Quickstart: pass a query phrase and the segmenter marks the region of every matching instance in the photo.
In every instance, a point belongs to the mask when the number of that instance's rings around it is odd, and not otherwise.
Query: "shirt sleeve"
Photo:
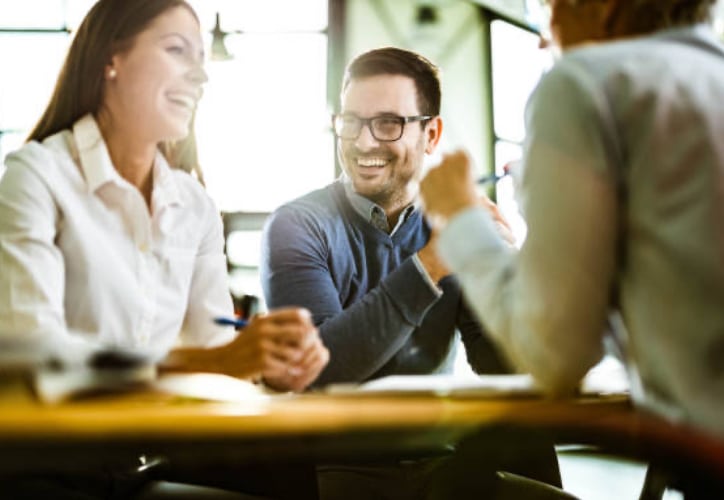
[[[421,276],[422,276],[430,289],[439,296],[442,295],[442,291],[440,287],[435,283],[423,264],[419,257],[418,253],[415,253],[411,258]]]
[[[330,361],[313,385],[318,386],[340,382],[360,382],[369,378],[390,360],[405,343],[413,332],[422,322],[428,310],[438,299],[438,292],[430,287],[410,257],[360,300],[350,305],[342,303],[328,261],[329,250],[323,231],[310,216],[301,215],[299,211],[282,208],[272,216],[264,231],[261,276],[266,301],[269,308],[295,305],[309,309],[319,330],[323,342],[330,351]]]
[[[81,361],[93,347],[92,342],[67,331],[64,312],[65,268],[62,252],[55,243],[58,224],[62,223],[62,217],[46,181],[53,169],[54,158],[38,144],[32,142],[18,152],[9,155],[6,161],[7,168],[0,182],[0,342],[4,345],[0,357],[7,363],[29,363],[40,362],[52,356],[68,362]],[[39,175],[38,168],[45,170],[45,177]]]
[[[616,185],[610,164],[616,153],[611,146],[615,140],[605,122],[605,102],[595,87],[575,67],[551,72],[544,78],[528,106],[527,115],[528,136],[524,156],[524,172],[520,188],[523,214],[528,225],[527,239],[519,252],[509,248],[498,235],[493,220],[483,208],[472,208],[453,218],[441,234],[440,253],[459,277],[469,303],[518,369],[532,373],[544,390],[553,393],[566,393],[575,388],[580,379],[601,357],[604,326],[612,288],[616,250],[617,212]]]
[[[186,314],[184,320],[181,337],[183,346],[194,346],[211,347],[230,342],[236,336],[234,328],[216,325],[212,319],[221,316],[232,316],[234,312],[228,281],[227,267],[224,252],[223,226],[220,214],[211,200],[203,195],[204,206],[199,208],[201,212],[200,229],[203,234],[194,261]]]

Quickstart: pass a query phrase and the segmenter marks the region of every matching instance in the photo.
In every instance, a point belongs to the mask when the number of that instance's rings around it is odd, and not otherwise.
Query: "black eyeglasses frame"
[[[421,121],[422,122],[430,120],[435,116],[425,115],[408,116],[386,115],[380,115],[368,118],[362,118],[352,114],[346,113],[332,115],[332,128],[336,137],[342,140],[356,140],[361,133],[362,129],[366,126],[375,140],[381,142],[394,142],[400,139],[404,133],[405,125],[409,123]],[[376,136],[372,122],[382,119],[393,119],[398,121],[400,126],[400,132],[399,136],[393,139],[383,139]],[[342,136],[338,129],[338,120],[353,117],[358,120],[360,124],[357,133],[354,137],[350,136]]]

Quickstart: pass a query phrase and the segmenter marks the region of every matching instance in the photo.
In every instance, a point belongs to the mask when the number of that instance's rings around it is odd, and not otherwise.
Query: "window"
[[[269,212],[282,203],[332,181],[334,177],[334,153],[327,98],[327,0],[231,0],[215,2],[197,0],[192,2],[205,26],[212,27],[218,11],[221,29],[228,33],[224,41],[232,59],[223,61],[209,61],[206,66],[209,78],[198,112],[196,127],[201,161],[209,193],[222,211]],[[207,47],[211,47],[211,36],[207,35]]]
[[[57,75],[70,42],[70,30],[76,26],[94,0],[28,0],[21,2],[0,2],[0,67],[5,68],[0,79],[0,160],[4,160],[6,154],[20,147],[40,115],[50,96]],[[4,166],[4,162],[0,162],[0,173]]]
[[[197,112],[196,131],[207,190],[225,216],[227,230],[226,251],[230,269],[230,286],[234,295],[252,294],[261,297],[258,269],[261,232],[266,214],[281,204],[332,181],[335,175],[333,137],[329,123],[330,111],[327,96],[327,37],[328,11],[327,0],[191,0],[205,29],[205,47],[212,46],[211,30],[218,16],[219,28],[226,33],[224,44],[231,58],[226,60],[208,60],[206,67],[209,79]]]
[[[494,166],[497,174],[501,174],[505,165],[522,157],[522,143],[525,137],[524,116],[525,104],[543,73],[553,63],[550,53],[539,48],[539,36],[530,29],[523,28],[501,19],[491,21],[490,30],[492,98]],[[511,223],[516,240],[520,244],[525,239],[526,228],[515,200],[512,179],[508,177],[499,181],[496,186],[496,198],[502,213]]]
[[[58,72],[69,43],[68,34],[61,30],[44,33],[0,32],[0,67],[13,69],[5,72],[0,80],[0,155],[4,158],[5,154],[19,147],[24,141],[28,133],[40,116],[50,96]],[[29,65],[28,61],[39,61]]]

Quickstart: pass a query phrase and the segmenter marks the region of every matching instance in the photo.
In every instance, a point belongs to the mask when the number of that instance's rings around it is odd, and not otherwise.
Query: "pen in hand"
[[[215,324],[225,326],[233,326],[238,329],[243,328],[248,325],[248,321],[244,319],[240,318],[230,317],[226,317],[220,316],[222,317],[215,317],[213,320]]]
[[[503,174],[493,174],[479,178],[476,182],[477,184],[481,185],[490,183],[494,183],[502,179],[510,174],[510,162],[503,167]]]

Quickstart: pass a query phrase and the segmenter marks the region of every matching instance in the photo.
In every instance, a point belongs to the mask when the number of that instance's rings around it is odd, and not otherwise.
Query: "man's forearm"
[[[314,384],[317,386],[337,382],[359,382],[368,378],[388,362],[406,342],[411,334],[422,322],[427,312],[438,300],[439,294],[429,288],[412,261],[408,259],[365,296],[335,316],[327,319],[319,327],[321,336],[331,355],[329,364]]]

